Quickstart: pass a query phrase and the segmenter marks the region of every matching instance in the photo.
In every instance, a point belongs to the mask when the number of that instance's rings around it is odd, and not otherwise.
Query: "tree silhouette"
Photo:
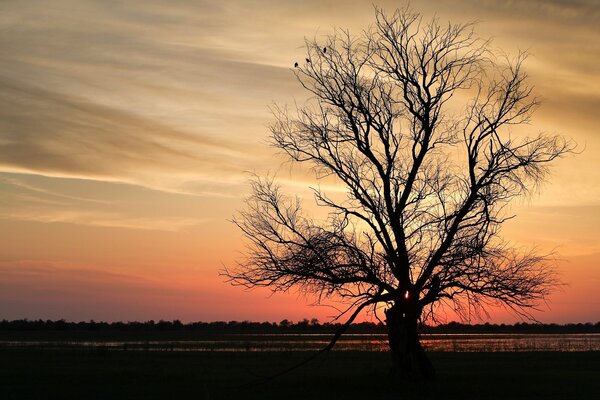
[[[546,177],[548,163],[574,149],[572,143],[559,136],[512,134],[511,127],[527,123],[538,103],[526,81],[527,76],[522,67],[525,56],[498,59],[491,54],[488,42],[475,36],[472,25],[441,24],[436,18],[428,22],[407,8],[389,15],[376,8],[374,27],[355,37],[344,31],[337,31],[322,42],[306,40],[306,63],[293,71],[301,85],[312,94],[310,101],[290,112],[284,107],[274,107],[275,121],[271,126],[272,144],[296,162],[312,166],[318,179],[331,176],[347,188],[344,200],[334,200],[320,189],[313,189],[317,204],[329,209],[327,222],[316,222],[303,214],[299,199],[286,196],[272,178],[254,178],[246,207],[234,220],[250,243],[245,258],[224,272],[232,283],[249,287],[267,287],[276,292],[294,288],[316,296],[318,301],[333,298],[347,302],[348,308],[339,313],[348,319],[334,337],[328,349],[363,310],[384,309],[394,373],[400,376],[433,376],[434,371],[419,342],[417,326],[422,319],[433,318],[446,306],[465,318],[485,311],[486,306],[502,304],[526,317],[557,283],[548,257],[512,248],[498,236],[501,224],[511,217],[505,207],[513,198],[530,192]]]

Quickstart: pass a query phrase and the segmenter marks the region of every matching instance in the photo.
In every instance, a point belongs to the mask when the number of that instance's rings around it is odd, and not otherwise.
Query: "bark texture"
[[[412,307],[400,304],[396,304],[385,311],[388,333],[388,338],[392,360],[392,368],[391,372],[392,376],[399,378],[422,379],[433,379],[435,376],[435,371],[424,350],[421,345],[419,335],[417,329],[419,312]]]

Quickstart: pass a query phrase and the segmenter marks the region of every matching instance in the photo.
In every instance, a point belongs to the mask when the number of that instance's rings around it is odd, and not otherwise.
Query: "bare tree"
[[[250,243],[245,259],[224,273],[232,283],[249,287],[267,287],[277,292],[295,288],[316,296],[318,301],[333,298],[347,302],[346,323],[333,339],[328,349],[362,311],[384,309],[394,373],[403,376],[433,376],[433,369],[420,344],[417,329],[419,321],[436,316],[445,305],[465,318],[485,310],[485,306],[502,304],[527,317],[556,284],[552,268],[546,257],[513,249],[498,236],[500,225],[511,216],[504,210],[511,199],[529,192],[546,177],[548,163],[574,149],[572,144],[561,137],[541,134],[527,137],[511,133],[511,126],[526,124],[538,104],[522,68],[525,55],[499,61],[489,53],[488,42],[475,36],[472,25],[441,24],[436,18],[427,22],[407,8],[388,15],[376,8],[376,25],[357,37],[341,30],[321,41],[306,40],[307,61],[294,70],[299,83],[312,94],[311,100],[291,113],[284,107],[276,107],[271,142],[294,161],[312,166],[318,178],[333,177],[348,189],[344,201],[336,201],[318,188],[313,191],[318,204],[329,209],[328,221],[318,223],[303,214],[299,199],[286,196],[272,179],[255,178],[247,206],[234,220]]]

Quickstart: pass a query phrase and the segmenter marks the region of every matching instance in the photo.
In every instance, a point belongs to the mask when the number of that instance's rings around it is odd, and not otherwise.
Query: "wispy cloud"
[[[184,132],[123,110],[113,109],[69,96],[0,80],[0,165],[6,170],[19,170],[35,172],[42,174],[142,182],[150,176],[156,176],[155,182],[174,174],[183,177],[211,180],[218,180],[215,176],[218,172],[229,176],[241,168],[231,159],[243,161],[246,157],[239,146],[222,141]]]
[[[3,33],[0,42],[4,56],[0,61],[0,170],[24,171],[54,176],[66,176],[129,182],[176,191],[183,187],[208,187],[202,194],[232,194],[231,189],[243,180],[242,171],[273,166],[261,141],[266,136],[267,104],[303,95],[288,69],[301,54],[302,37],[327,33],[333,25],[359,30],[371,21],[371,4],[310,1],[306,2],[265,0],[256,2],[234,1],[222,4],[206,1],[144,2],[143,7],[138,4],[64,0],[46,4],[8,2],[0,22]],[[500,42],[516,42],[532,51],[533,78],[554,108],[553,96],[570,98],[572,106],[561,104],[565,119],[580,117],[581,105],[591,110],[597,105],[600,91],[596,77],[598,68],[598,32],[592,28],[598,17],[598,8],[593,1],[566,1],[444,0],[434,5],[416,0],[412,5],[430,15],[436,12],[480,21],[483,35],[499,28]],[[396,8],[397,2],[381,1],[381,7]],[[555,57],[558,45],[561,57]]]
[[[12,219],[48,223],[66,223],[90,226],[133,229],[151,230],[168,231],[175,232],[200,225],[206,221],[205,219],[182,218],[131,217],[123,214],[94,211],[58,210],[54,209],[42,210],[26,210],[21,208],[17,211],[9,213],[0,213],[0,218]]]
[[[0,170],[29,172],[52,176],[65,176],[135,183],[175,191],[180,187],[207,186],[206,190],[196,190],[199,195],[231,194],[231,183],[239,182],[242,171],[263,163],[259,155],[265,152],[256,138],[266,133],[267,106],[278,89],[292,84],[289,70],[270,65],[234,40],[224,40],[218,33],[228,26],[224,9],[207,3],[181,3],[176,7],[164,7],[160,2],[149,2],[143,7],[114,4],[109,7],[100,2],[79,2],[61,1],[42,7],[34,4],[12,3],[0,21],[3,32],[0,42],[4,56],[0,61]]]
[[[191,195],[168,193],[152,190],[135,185],[128,185],[98,181],[82,181],[74,179],[53,178],[31,175],[0,173],[0,191],[4,194],[0,200],[0,219],[31,221],[43,223],[65,223],[90,226],[165,231],[175,232],[198,227],[215,217],[202,214],[203,199]],[[87,195],[74,195],[80,191]]]

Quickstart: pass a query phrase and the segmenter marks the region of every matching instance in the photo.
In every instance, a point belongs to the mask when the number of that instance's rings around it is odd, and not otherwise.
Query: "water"
[[[104,350],[139,351],[193,351],[197,352],[228,351],[254,352],[263,351],[313,351],[321,349],[328,344],[330,336],[319,334],[257,334],[253,335],[221,335],[202,340],[90,341],[65,341],[59,340],[37,341],[0,341],[0,348],[32,348],[51,349],[84,348]],[[573,352],[584,351],[600,351],[600,334],[431,334],[422,336],[422,344],[428,351],[457,352],[502,352],[547,351]],[[336,345],[335,349],[343,351],[388,351],[386,336],[379,334],[349,334],[343,336]]]

